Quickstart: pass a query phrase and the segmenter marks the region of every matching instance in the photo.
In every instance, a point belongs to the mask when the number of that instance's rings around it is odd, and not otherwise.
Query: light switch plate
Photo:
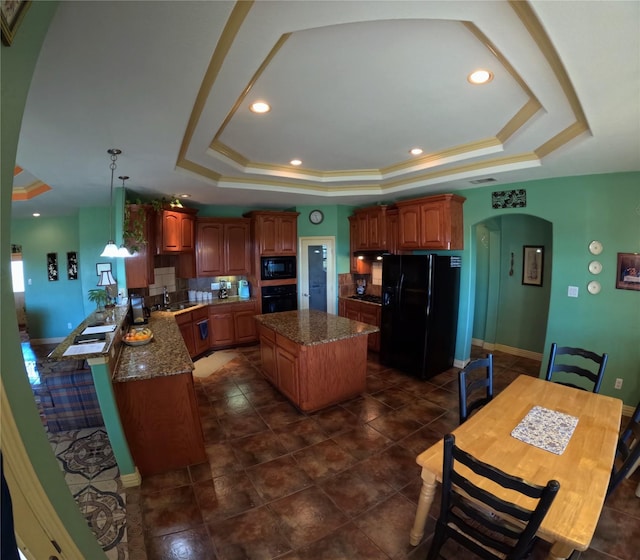
[[[576,298],[578,297],[579,289],[577,286],[569,286],[568,289],[568,297],[572,297]]]

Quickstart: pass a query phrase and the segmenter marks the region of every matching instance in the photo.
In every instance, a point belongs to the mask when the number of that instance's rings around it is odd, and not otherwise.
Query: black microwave
[[[275,256],[273,257],[261,257],[261,280],[271,280],[296,279],[296,256]]]

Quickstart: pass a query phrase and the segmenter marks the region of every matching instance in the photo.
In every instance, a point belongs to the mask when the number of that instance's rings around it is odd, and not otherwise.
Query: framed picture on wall
[[[102,271],[111,271],[112,269],[111,263],[96,263],[96,272],[97,276],[101,276]]]
[[[616,288],[620,289],[640,291],[640,253],[617,253],[617,269]]]
[[[57,253],[47,253],[47,272],[49,281],[56,281],[59,279],[58,270],[58,262]]]
[[[2,41],[5,45],[10,46],[14,39],[18,27],[31,3],[31,0],[3,0],[0,4],[0,24]]]
[[[69,280],[78,280],[78,261],[77,252],[67,252],[67,271]]]
[[[544,246],[523,246],[522,284],[531,286],[542,287],[543,283]]]

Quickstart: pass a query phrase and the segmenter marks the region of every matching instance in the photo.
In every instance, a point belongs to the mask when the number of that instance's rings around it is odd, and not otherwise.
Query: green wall
[[[105,557],[71,495],[47,439],[38,414],[26,373],[19,339],[10,272],[11,218],[11,201],[13,176],[20,126],[31,78],[46,31],[57,7],[58,2],[33,2],[21,25],[11,47],[0,46],[0,108],[2,116],[0,151],[0,299],[3,311],[0,315],[0,375],[22,440],[36,474],[59,517],[79,549],[82,557],[96,559]]]
[[[551,257],[545,262],[549,302],[543,365],[546,361],[551,342],[582,347],[610,354],[601,393],[622,398],[626,404],[635,407],[640,397],[640,292],[615,289],[617,252],[640,252],[640,222],[637,210],[640,206],[640,172],[562,178],[520,183],[516,185],[501,185],[500,189],[523,188],[527,191],[527,208],[498,210],[491,208],[491,187],[457,192],[467,198],[464,207],[465,237],[456,359],[469,358],[473,328],[476,286],[476,225],[493,219],[525,214],[547,220],[552,226]],[[595,238],[603,243],[604,251],[598,258],[603,265],[603,271],[598,278],[602,285],[602,292],[595,296],[588,294],[585,286],[595,277],[588,272],[588,263],[595,258],[588,252],[588,245]],[[522,329],[519,323],[526,322],[526,313],[504,318],[499,328],[502,333]],[[579,298],[569,298],[566,293],[569,285],[579,287]],[[614,382],[617,377],[624,379],[621,391],[613,389]],[[498,267],[505,268],[502,259]],[[500,344],[497,331],[495,341]]]

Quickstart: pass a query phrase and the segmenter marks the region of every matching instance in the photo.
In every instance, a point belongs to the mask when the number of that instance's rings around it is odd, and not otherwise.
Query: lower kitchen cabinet
[[[186,313],[182,313],[175,316],[176,323],[177,323],[190,356],[192,357],[196,355],[196,347],[191,312]]]
[[[339,304],[339,315],[349,319],[373,325],[380,327],[381,323],[381,306],[379,305],[346,298],[341,298]],[[368,349],[376,352],[380,352],[380,332],[368,335]]]
[[[176,314],[175,319],[183,338],[189,354],[192,358],[205,352],[211,347],[211,328],[207,306],[192,311]]]
[[[277,372],[276,357],[276,351],[275,332],[260,325],[259,333],[261,348],[261,361],[263,373],[276,387],[279,383]]]
[[[222,306],[214,306],[210,313],[210,320],[212,331],[211,341],[212,347],[230,346],[234,344],[235,338],[234,329],[233,312],[229,309],[221,309]]]
[[[117,383],[113,385],[120,416],[127,441],[135,464],[143,476],[170,471],[205,462],[207,458],[205,451],[203,432],[198,411],[196,396],[191,371],[181,374]]]
[[[257,313],[257,299],[252,301],[224,304],[218,304],[209,306],[209,312],[211,336],[211,347],[216,348],[227,347],[239,344],[244,344],[256,342],[258,338],[254,317]]]

